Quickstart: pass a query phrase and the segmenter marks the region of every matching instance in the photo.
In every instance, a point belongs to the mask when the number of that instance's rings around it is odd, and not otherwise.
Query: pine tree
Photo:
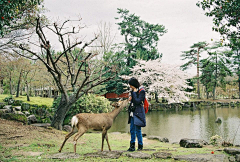
[[[230,51],[223,49],[222,44],[221,42],[215,42],[215,44],[211,47],[208,48],[208,52],[209,56],[207,59],[210,63],[208,65],[209,67],[207,68],[212,68],[211,81],[212,87],[213,85],[212,91],[213,95],[213,99],[216,99],[216,96],[215,91],[217,86],[219,86],[225,89],[226,84],[225,77],[229,75],[230,75],[231,77],[232,73],[228,66],[230,66],[231,62],[229,59],[229,53],[231,53]]]
[[[200,53],[205,50],[205,48],[208,44],[205,42],[199,42],[194,44],[189,48],[192,48],[188,51],[183,51],[181,57],[183,57],[182,61],[183,60],[189,60],[189,61],[180,67],[184,70],[185,70],[192,66],[192,65],[196,65],[197,69],[197,87],[198,99],[200,99],[200,88],[199,71],[200,67],[199,65]]]

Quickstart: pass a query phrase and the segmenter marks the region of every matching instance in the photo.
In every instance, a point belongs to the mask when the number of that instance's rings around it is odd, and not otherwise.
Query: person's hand
[[[134,88],[133,91],[136,92],[137,92],[137,88]]]
[[[131,95],[129,98],[129,101],[133,100],[132,99]]]

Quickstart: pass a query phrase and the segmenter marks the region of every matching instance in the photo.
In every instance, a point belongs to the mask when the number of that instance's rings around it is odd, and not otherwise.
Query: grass
[[[17,100],[22,100],[24,103],[28,103],[32,105],[48,105],[46,106],[51,107],[54,100],[53,98],[49,98],[37,97],[30,97],[30,101],[27,101],[27,96],[21,96],[17,97],[13,96],[14,99]],[[0,95],[0,102],[2,102],[4,98],[8,97],[11,95],[1,94]]]

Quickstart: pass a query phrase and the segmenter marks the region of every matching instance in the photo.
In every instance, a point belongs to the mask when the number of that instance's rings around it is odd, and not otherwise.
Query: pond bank
[[[187,109],[194,110],[208,108],[213,108],[230,107],[240,107],[240,99],[223,99],[213,100],[208,99],[204,100],[196,100],[187,102],[183,102],[183,104],[177,103],[168,104],[166,103],[160,103],[152,102],[149,108],[150,111],[159,111],[174,110],[178,111],[179,110],[185,110]]]

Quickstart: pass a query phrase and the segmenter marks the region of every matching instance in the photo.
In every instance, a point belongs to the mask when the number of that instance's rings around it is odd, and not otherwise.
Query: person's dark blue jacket
[[[134,125],[140,126],[141,127],[145,127],[146,125],[145,112],[143,107],[143,103],[145,98],[145,90],[141,90],[139,94],[139,90],[136,92],[131,91],[132,100],[131,101],[135,107],[135,110],[133,111]],[[128,125],[130,122],[130,109],[129,112],[129,116]]]

